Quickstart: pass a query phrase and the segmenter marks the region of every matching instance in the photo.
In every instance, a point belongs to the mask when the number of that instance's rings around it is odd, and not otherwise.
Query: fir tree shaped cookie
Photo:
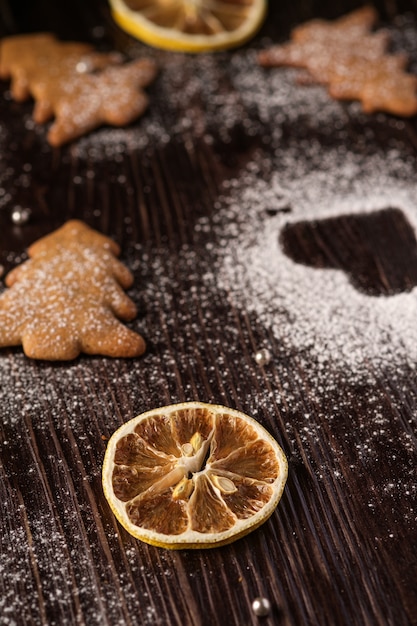
[[[5,281],[8,288],[0,296],[0,347],[22,345],[25,353],[29,358],[51,360],[68,360],[76,358],[81,352],[112,357],[137,357],[145,351],[145,343],[142,337],[125,326],[121,321],[130,321],[137,315],[136,305],[123,291],[132,285],[133,277],[129,269],[116,258],[120,252],[119,246],[112,240],[77,220],[71,220],[57,230],[35,242],[28,249],[29,259],[8,274]]]
[[[7,37],[0,41],[0,79],[10,79],[12,99],[21,102],[31,97],[35,100],[33,120],[40,124],[53,120],[47,136],[48,142],[54,146],[59,146],[79,137],[104,124],[121,127],[129,124],[145,112],[149,101],[143,89],[154,80],[158,69],[151,59],[135,59],[124,63],[120,54],[114,52],[106,53],[97,52],[91,45],[75,42],[61,42],[48,32]]]
[[[373,31],[379,15],[373,7],[365,6],[334,21],[315,19],[299,26],[292,31],[290,41],[263,51],[258,55],[258,62],[264,67],[276,67],[287,66],[303,69],[304,73],[297,80],[302,83],[326,85],[331,96],[339,100],[359,100],[365,113],[382,111],[400,116],[407,117],[417,114],[417,76],[406,71],[407,56],[403,54],[389,54],[387,50],[389,42],[388,32],[383,30]]]

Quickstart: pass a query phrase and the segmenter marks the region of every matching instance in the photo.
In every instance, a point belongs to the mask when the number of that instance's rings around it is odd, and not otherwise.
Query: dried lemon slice
[[[235,47],[249,40],[260,27],[266,14],[267,0],[109,0],[114,20],[128,33],[150,45],[165,49],[187,52],[204,52]]]
[[[272,436],[254,419],[238,411],[221,406],[197,402],[189,402],[155,409],[142,414],[124,424],[110,437],[103,465],[103,486],[105,495],[116,517],[129,533],[150,544],[171,549],[216,547],[233,541],[255,529],[269,518],[281,498],[288,472],[287,460],[281,448]]]

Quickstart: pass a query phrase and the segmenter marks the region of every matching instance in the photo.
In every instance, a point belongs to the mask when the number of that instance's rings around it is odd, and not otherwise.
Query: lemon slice
[[[266,14],[267,0],[109,0],[114,19],[126,32],[150,45],[165,49],[186,52],[206,52],[238,46],[251,39],[260,27]]]
[[[170,549],[215,547],[229,543],[245,535],[265,522],[273,512],[281,497],[287,477],[288,465],[282,449],[271,435],[254,419],[238,411],[221,406],[197,402],[189,402],[155,409],[142,414],[124,424],[110,438],[104,459],[102,476],[104,493],[117,519],[128,532],[144,542]]]

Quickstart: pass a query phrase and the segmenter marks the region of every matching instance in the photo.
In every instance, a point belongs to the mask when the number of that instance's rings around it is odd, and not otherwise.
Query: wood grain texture
[[[417,530],[416,526],[417,394],[415,367],[405,356],[402,368],[378,367],[364,358],[365,377],[357,378],[330,361],[328,384],[320,388],[303,352],[289,349],[285,337],[280,338],[251,311],[238,306],[226,288],[217,289],[215,247],[220,245],[222,226],[216,204],[224,191],[224,182],[235,179],[257,154],[270,159],[269,130],[236,91],[227,65],[235,53],[224,53],[199,60],[146,49],[135,43],[134,53],[151,54],[163,68],[161,79],[148,89],[153,103],[142,134],[133,129],[81,141],[61,149],[48,148],[44,131],[30,125],[31,102],[17,105],[8,99],[5,83],[0,98],[1,149],[0,198],[0,263],[7,270],[24,258],[26,245],[74,216],[114,238],[122,246],[122,258],[136,275],[132,296],[141,312],[132,326],[147,337],[148,351],[143,358],[133,361],[83,357],[69,364],[28,361],[17,347],[0,353],[0,625],[162,626],[262,625],[303,626],[406,626],[417,624],[416,561]],[[117,524],[104,498],[101,486],[101,467],[107,439],[119,425],[144,410],[184,400],[216,401],[255,416],[281,443],[290,461],[289,481],[277,510],[264,526],[230,546],[210,551],[168,552],[138,542]],[[105,1],[74,1],[66,8],[48,1],[0,3],[0,35],[52,29],[59,37],[93,41],[103,47],[130,51],[133,42],[113,25]],[[393,142],[408,160],[417,156],[416,120],[395,124],[384,116],[356,117],[345,107],[344,139],[308,122],[282,125],[282,142],[314,140],[324,149],[343,141],[365,156]],[[251,46],[258,49],[265,38],[284,39],[292,25],[315,15],[333,17],[359,4],[355,2],[309,2],[271,3],[268,21]],[[415,7],[416,3],[387,1],[378,3],[383,20]],[[11,224],[10,209],[17,204],[32,208],[31,222],[20,228]],[[250,605],[258,595],[270,598],[273,610],[267,618],[257,618]],[[234,112],[225,139],[224,112],[209,89],[214,82],[222,104],[230,102]],[[192,83],[197,65],[202,62],[210,79],[181,95],[182,86]],[[274,358],[262,368],[253,359],[257,348],[267,345]],[[397,276],[384,268],[384,282],[397,285]],[[308,234],[298,244],[307,255],[312,242]],[[335,224],[339,237],[347,238],[344,224]],[[166,86],[180,90],[168,102]],[[383,428],[376,433],[376,414],[383,418]],[[398,238],[408,242],[408,233],[399,229]],[[261,131],[247,133],[248,123]],[[362,138],[369,130],[371,138],[365,145]]]

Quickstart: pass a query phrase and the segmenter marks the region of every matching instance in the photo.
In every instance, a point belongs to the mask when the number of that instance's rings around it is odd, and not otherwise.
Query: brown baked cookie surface
[[[28,250],[29,260],[12,270],[5,278],[7,288],[0,296],[0,347],[22,345],[25,353],[29,358],[49,360],[72,360],[82,353],[118,357],[138,357],[145,351],[145,343],[142,337],[125,326],[118,320],[130,321],[137,315],[136,305],[123,291],[132,285],[133,277],[129,269],[116,258],[120,252],[119,246],[112,240],[92,229],[81,221],[71,220],[55,231],[32,244]]]
[[[339,100],[359,100],[365,113],[381,111],[404,117],[409,117],[417,114],[417,76],[406,72],[408,60],[406,54],[388,54],[389,35],[385,30],[373,31],[379,16],[373,7],[364,7],[333,21],[316,19],[299,26],[292,31],[290,41],[263,51],[258,56],[258,62],[264,67],[293,67],[303,69],[304,73],[299,78],[299,82],[327,85],[330,96]]]
[[[147,59],[137,59],[125,63],[118,53],[98,53],[91,45],[75,42],[61,42],[49,33],[39,33],[31,35],[21,35],[9,37],[0,41],[0,79],[11,80],[11,95],[14,100],[21,102],[33,97],[35,101],[33,116],[35,122],[41,124],[54,119],[47,136],[48,142],[54,146],[59,146],[85,134],[103,124],[122,126],[129,124],[143,114],[148,105],[148,98],[142,89],[154,80],[157,70],[154,62]]]

